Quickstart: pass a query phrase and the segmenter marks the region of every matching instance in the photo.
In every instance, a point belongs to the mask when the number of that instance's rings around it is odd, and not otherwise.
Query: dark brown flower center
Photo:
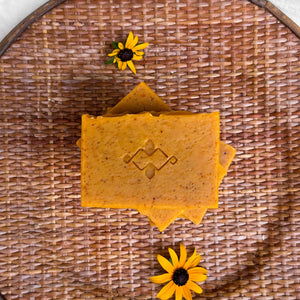
[[[121,59],[122,62],[125,62],[131,60],[133,57],[133,51],[131,49],[125,48],[122,50],[120,50],[120,51],[117,56],[117,57]]]
[[[173,274],[173,275],[172,279],[176,285],[181,286],[185,285],[187,282],[189,278],[189,275],[187,271],[183,268],[179,268],[178,270],[177,268]]]

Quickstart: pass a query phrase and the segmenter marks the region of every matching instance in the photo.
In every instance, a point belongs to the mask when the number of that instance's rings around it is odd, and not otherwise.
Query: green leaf
[[[118,69],[118,63],[115,63],[115,68]]]
[[[118,49],[119,47],[118,48],[118,43],[115,41],[113,41],[112,44],[113,49]]]
[[[112,57],[112,58],[106,61],[105,64],[106,65],[113,63],[114,59],[114,57]]]

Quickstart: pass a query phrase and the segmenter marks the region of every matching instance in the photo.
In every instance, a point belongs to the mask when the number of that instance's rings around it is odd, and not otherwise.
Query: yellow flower
[[[149,44],[150,43],[146,43],[138,44],[138,36],[134,36],[132,32],[130,32],[126,41],[125,45],[122,43],[113,42],[113,46],[114,50],[107,56],[113,57],[111,59],[106,62],[106,64],[113,63],[121,70],[125,70],[127,66],[129,67],[134,74],[136,74],[136,70],[133,61],[142,59],[144,55],[144,52],[140,51],[141,50],[146,48]]]
[[[159,262],[163,269],[167,270],[167,273],[157,276],[151,277],[150,280],[154,283],[158,283],[160,284],[168,282],[160,291],[157,295],[157,298],[163,299],[165,300],[170,298],[175,292],[175,300],[181,300],[183,296],[187,300],[191,300],[192,296],[190,290],[200,294],[203,291],[201,287],[194,282],[200,282],[206,280],[207,276],[206,277],[207,272],[206,269],[197,266],[201,260],[201,255],[197,255],[196,248],[190,258],[186,262],[187,256],[187,252],[185,246],[182,244],[180,244],[180,260],[174,250],[170,248],[168,249],[171,258],[171,262],[162,256],[158,254],[157,258]]]

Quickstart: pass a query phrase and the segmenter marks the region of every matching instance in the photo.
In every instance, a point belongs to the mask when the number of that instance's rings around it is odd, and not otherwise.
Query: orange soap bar
[[[145,207],[190,209],[204,206],[213,208],[218,206],[218,176],[219,154],[219,112],[188,115],[176,115],[162,114],[154,117],[151,113],[131,114],[114,117],[93,117],[89,115],[82,115],[81,166],[81,179],[82,189],[81,200],[83,206],[92,207],[125,208],[140,208]]]
[[[164,111],[171,111],[170,107],[166,104],[164,102],[156,93],[152,91],[146,83],[142,82],[138,85],[118,103],[114,107],[109,110],[107,114],[110,115],[122,114],[126,112],[134,114],[146,111],[150,112],[151,111],[161,112]]]

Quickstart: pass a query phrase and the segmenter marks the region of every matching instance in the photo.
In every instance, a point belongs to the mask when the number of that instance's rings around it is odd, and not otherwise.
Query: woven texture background
[[[161,287],[149,282],[148,277],[163,273],[156,259],[156,254],[167,255],[167,247],[172,246],[178,252],[181,240],[191,253],[195,246],[203,258],[200,265],[208,269],[208,280],[202,284],[205,293],[193,299],[299,299],[299,226],[299,197],[300,167],[299,143],[300,99],[300,43],[293,33],[268,13],[245,0],[188,0],[98,1],[70,0],[53,9],[25,31],[0,59],[1,80],[0,119],[0,291],[9,299],[154,299]],[[80,135],[81,115],[87,113],[98,115],[117,102],[143,80],[174,109],[201,112],[221,110],[221,139],[237,148],[237,155],[220,188],[220,208],[208,211],[199,227],[180,218],[162,233],[150,226],[148,220],[134,210],[81,208],[80,203],[80,152],[75,143]],[[128,71],[122,72],[103,63],[111,49],[111,40],[124,41],[131,29],[139,37],[141,42],[150,42],[145,59],[136,63],[137,76]]]

